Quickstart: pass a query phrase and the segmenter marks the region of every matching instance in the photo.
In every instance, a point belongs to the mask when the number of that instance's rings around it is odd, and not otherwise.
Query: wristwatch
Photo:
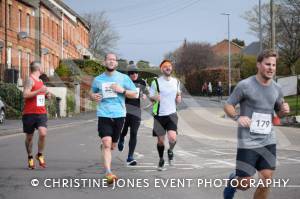
[[[235,121],[237,121],[240,117],[240,115],[238,114],[234,116],[231,118]]]
[[[122,94],[126,95],[126,90],[124,88],[124,92],[123,90]]]

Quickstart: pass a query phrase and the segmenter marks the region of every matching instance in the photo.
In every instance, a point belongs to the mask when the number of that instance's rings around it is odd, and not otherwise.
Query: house
[[[42,64],[44,73],[49,76],[53,75],[55,70],[58,66],[60,60],[68,58],[73,59],[80,59],[92,56],[88,51],[89,43],[89,24],[79,15],[60,0],[0,0],[0,80],[4,80],[5,73],[7,77],[16,76],[20,85],[29,73],[29,64],[34,60],[40,60]],[[15,75],[17,73],[20,75]]]
[[[229,40],[225,39],[224,40],[212,46],[212,49],[214,53],[220,56],[227,56],[228,54],[228,41]],[[232,55],[235,54],[240,54],[243,48],[244,47],[242,47],[237,44],[233,42],[230,42],[231,53]]]

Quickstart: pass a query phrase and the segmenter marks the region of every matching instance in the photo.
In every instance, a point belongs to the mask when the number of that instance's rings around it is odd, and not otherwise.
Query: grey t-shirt
[[[234,105],[240,104],[240,116],[247,116],[252,119],[253,113],[263,114],[269,116],[273,119],[274,111],[279,111],[280,106],[283,101],[283,94],[279,85],[274,81],[273,81],[267,86],[262,85],[257,81],[256,76],[252,76],[239,82],[230,96],[227,101],[228,104]],[[255,148],[264,146],[272,144],[276,144],[276,136],[272,125],[271,131],[267,134],[262,134],[258,133],[250,132],[250,128],[247,128],[239,126],[238,129],[238,148]],[[266,125],[266,123],[257,123],[260,125]]]

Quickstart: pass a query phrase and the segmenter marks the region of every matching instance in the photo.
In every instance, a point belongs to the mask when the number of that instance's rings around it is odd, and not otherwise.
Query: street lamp
[[[225,15],[227,16],[228,24],[228,79],[229,83],[228,88],[228,93],[230,96],[231,92],[231,47],[230,42],[231,44],[230,39],[230,13],[221,13],[221,15]]]

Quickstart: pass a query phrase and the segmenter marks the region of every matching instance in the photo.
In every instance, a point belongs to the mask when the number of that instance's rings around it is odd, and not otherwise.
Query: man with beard
[[[237,178],[238,184],[237,188],[243,190],[250,188],[252,176],[257,172],[260,178],[265,182],[271,180],[276,166],[276,138],[274,130],[272,126],[272,119],[275,110],[277,115],[281,117],[289,113],[289,105],[284,102],[282,91],[279,85],[272,79],[276,73],[276,65],[277,53],[272,50],[265,50],[257,56],[257,74],[239,82],[225,104],[224,109],[225,113],[238,123],[238,146],[236,160],[236,171],[230,175],[228,184],[223,193],[224,199],[232,199],[237,189],[231,183],[233,179]],[[270,189],[266,186],[258,186],[254,195],[254,199],[263,199],[267,198]],[[236,113],[235,106],[240,103],[240,113]]]
[[[160,171],[164,170],[164,166],[165,162],[163,157],[165,148],[164,144],[165,136],[167,133],[169,144],[168,155],[169,165],[173,165],[174,154],[173,150],[175,146],[176,142],[177,132],[177,127],[178,119],[176,111],[176,104],[181,103],[181,97],[180,82],[175,78],[171,76],[173,68],[171,60],[163,60],[160,65],[160,69],[163,75],[154,80],[151,85],[150,92],[150,99],[154,102],[153,109],[154,121],[153,132],[153,136],[157,136],[157,148],[159,156],[159,163],[157,169]]]
[[[124,119],[126,115],[125,97],[130,98],[135,98],[137,93],[136,92],[136,88],[134,84],[130,78],[126,75],[115,70],[118,64],[116,55],[112,53],[108,53],[105,57],[105,61],[106,71],[95,78],[92,84],[90,96],[94,101],[98,102],[97,108],[98,126],[98,132],[102,142],[101,147],[104,166],[105,172],[105,177],[108,181],[108,183],[113,183],[118,177],[112,173],[111,168],[111,152],[115,147],[118,140],[124,123]]]

